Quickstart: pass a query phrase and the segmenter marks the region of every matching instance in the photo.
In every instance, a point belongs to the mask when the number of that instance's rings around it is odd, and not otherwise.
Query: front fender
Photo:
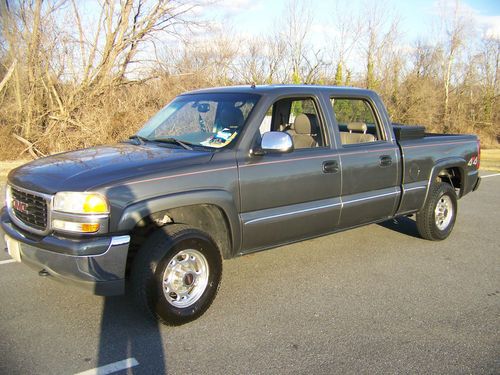
[[[202,204],[214,205],[221,209],[228,221],[231,239],[233,246],[233,252],[240,248],[241,242],[241,230],[239,218],[233,197],[228,191],[212,189],[214,190],[204,190],[192,191],[162,196],[138,202],[135,202],[124,209],[120,218],[115,221],[112,220],[111,225],[118,232],[130,232],[136,225],[140,221],[145,217],[154,213],[166,210],[187,206]]]

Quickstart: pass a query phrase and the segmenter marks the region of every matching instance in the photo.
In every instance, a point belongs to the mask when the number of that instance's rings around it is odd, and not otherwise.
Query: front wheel
[[[455,190],[447,183],[440,182],[432,185],[427,199],[422,210],[417,213],[416,218],[417,228],[421,236],[425,239],[436,241],[445,239],[449,236],[454,226],[457,214],[457,196]]]
[[[131,276],[133,294],[136,301],[141,308],[163,323],[169,325],[178,325],[186,323],[199,317],[208,309],[217,294],[222,274],[222,261],[219,250],[210,236],[199,230],[182,225],[169,225],[159,229],[146,241],[137,254],[132,267]]]

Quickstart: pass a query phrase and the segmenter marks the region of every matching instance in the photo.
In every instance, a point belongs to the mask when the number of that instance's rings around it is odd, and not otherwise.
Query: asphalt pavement
[[[207,313],[198,320],[180,327],[159,326],[143,319],[125,297],[98,297],[44,277],[22,264],[2,262],[10,258],[0,250],[0,374],[74,374],[105,366],[104,370],[86,373],[109,373],[110,369],[128,368],[117,373],[150,374],[337,374],[411,373],[440,374],[500,374],[500,248],[498,238],[500,226],[500,175],[484,179],[479,190],[459,201],[458,219],[452,235],[443,242],[430,242],[418,238],[414,222],[407,218],[364,227],[226,261],[220,293]]]

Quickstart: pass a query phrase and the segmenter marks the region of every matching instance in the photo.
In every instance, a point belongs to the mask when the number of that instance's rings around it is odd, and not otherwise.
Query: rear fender
[[[436,179],[442,170],[452,168],[457,168],[460,170],[461,182],[461,187],[459,197],[461,197],[465,184],[465,180],[467,163],[464,158],[456,157],[449,158],[443,159],[437,161],[437,162],[431,170],[428,181],[427,185],[427,189],[424,201],[425,204],[432,184]]]

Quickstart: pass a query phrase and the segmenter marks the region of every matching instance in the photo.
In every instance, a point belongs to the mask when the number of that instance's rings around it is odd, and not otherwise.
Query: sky
[[[212,16],[220,22],[222,28],[226,27],[237,33],[247,36],[256,36],[263,33],[270,34],[279,24],[278,15],[285,13],[288,0],[217,0],[215,4],[208,5],[202,12],[208,16]],[[428,37],[439,10],[440,4],[444,4],[451,9],[456,1],[452,0],[377,0],[384,2],[387,9],[400,17],[400,27],[405,39],[411,41]],[[488,36],[500,39],[500,0],[469,0],[460,2],[464,14],[471,17],[479,28],[479,32],[488,34]],[[311,32],[311,37],[317,40],[331,28],[333,20],[332,14],[335,10],[335,0],[305,0],[313,11],[314,26]],[[351,6],[354,13],[361,12],[370,0],[345,0],[340,2],[341,6]]]
[[[337,9],[346,10],[355,16],[362,14],[376,4],[387,11],[386,28],[390,25],[392,19],[397,18],[399,22],[397,46],[401,51],[410,52],[415,48],[415,43],[420,40],[423,44],[435,45],[444,34],[436,31],[439,23],[439,15],[443,13],[442,9],[451,14],[458,0],[187,0],[185,4],[201,4],[192,10],[187,18],[196,20],[214,26],[220,35],[239,41],[260,37],[269,37],[280,31],[286,32],[287,28],[286,18],[291,1],[302,2],[311,13],[312,20],[307,42],[308,51],[320,51],[325,59],[335,59],[333,49],[338,37],[338,30],[335,26],[335,16]],[[474,42],[479,41],[481,36],[500,41],[500,0],[459,0],[460,14],[471,21],[475,26]],[[95,24],[99,17],[100,7],[98,1],[81,0],[78,4],[83,8],[88,25]],[[349,68],[357,75],[364,69],[362,51],[354,45],[345,60]],[[212,33],[205,28],[180,31],[186,40],[210,38]],[[163,34],[156,40],[163,42],[165,51],[174,50],[179,46],[180,40],[171,34]],[[152,58],[156,50],[152,45],[146,44],[140,54],[147,57],[144,61]],[[148,69],[147,64],[137,65],[137,70],[134,74],[141,74],[140,69]],[[475,48],[471,43],[466,53],[473,52]],[[154,4],[156,0],[151,0],[150,4]],[[184,4],[183,0],[177,3]]]

